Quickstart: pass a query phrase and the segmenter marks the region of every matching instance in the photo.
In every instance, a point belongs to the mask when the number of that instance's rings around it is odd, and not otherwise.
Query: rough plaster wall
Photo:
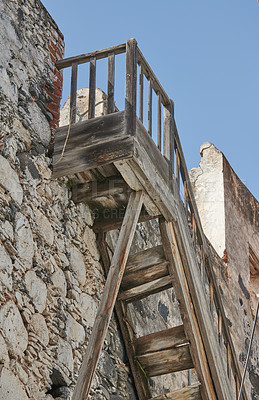
[[[249,243],[258,255],[259,250],[258,203],[236,175],[222,153],[211,144],[206,143],[201,146],[203,150],[200,167],[191,170],[190,175],[200,216],[204,231],[214,248],[210,248],[214,258],[214,266],[222,294],[222,298],[237,356],[240,363],[240,370],[243,371],[251,333],[257,300],[254,292],[259,292],[259,282],[250,279],[249,262]],[[246,382],[247,392],[253,400],[259,399],[259,328],[258,323],[256,331]],[[205,203],[209,197],[211,212],[207,212],[209,207]],[[222,238],[219,237],[217,230],[218,224],[220,233]],[[213,197],[216,201],[213,206]],[[224,247],[224,255],[222,251]]]
[[[248,348],[257,302],[256,293],[259,293],[259,282],[258,278],[251,279],[249,265],[249,245],[251,245],[257,255],[259,252],[259,204],[257,201],[237,176],[223,155],[224,188],[225,198],[226,242],[227,260],[226,266],[228,287],[227,298],[227,307],[229,318],[232,324],[231,331],[238,357],[243,369]],[[259,323],[257,325],[248,372],[252,388],[247,385],[251,393],[252,399],[259,399]],[[253,280],[258,283],[255,285]]]
[[[104,277],[94,234],[91,228],[93,221],[90,210],[84,205],[75,206],[71,200],[71,191],[66,179],[51,180],[50,160],[47,156],[53,128],[57,126],[59,105],[61,95],[62,77],[54,67],[55,60],[63,55],[63,36],[39,0],[0,0],[0,48],[1,52],[0,65],[0,125],[1,129],[0,144],[0,400],[69,399],[85,349],[103,288]],[[113,316],[95,377],[90,399],[99,400],[123,400],[135,398],[126,358],[116,321]]]
[[[220,256],[222,257],[225,249],[225,226],[224,203],[224,198],[223,177],[222,173],[223,165],[222,154],[212,143],[207,142],[202,144],[200,148],[201,160],[198,168],[193,168],[189,173],[190,179],[193,185],[194,193],[198,208],[200,217],[204,232]]]

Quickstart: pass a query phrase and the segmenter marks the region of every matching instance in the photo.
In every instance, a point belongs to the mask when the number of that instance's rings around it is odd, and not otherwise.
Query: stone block
[[[12,272],[13,268],[11,259],[8,254],[7,254],[5,249],[4,246],[0,245],[0,279],[3,284],[10,290],[11,290],[12,286]]]
[[[14,375],[11,371],[6,368],[3,368],[0,372],[0,400],[29,400],[29,399],[26,393],[22,384],[18,378],[18,377]]]
[[[37,314],[32,315],[29,327],[38,337],[41,343],[45,346],[47,346],[49,342],[49,334],[48,329],[46,324],[45,319],[40,313],[35,313]]]
[[[27,219],[22,213],[18,212],[16,215],[15,220],[15,237],[17,252],[18,257],[19,257],[25,262],[29,265],[31,265],[34,251],[33,246],[33,237],[31,229],[29,223]]]
[[[28,291],[28,293],[32,300],[36,310],[40,313],[44,310],[46,305],[47,289],[45,283],[38,277],[34,271],[30,270],[25,275],[25,284]]]
[[[71,246],[69,250],[69,253],[70,267],[73,273],[73,274],[79,283],[79,284],[83,285],[85,283],[86,277],[86,270],[84,260],[82,254],[75,246]]]
[[[83,344],[85,340],[85,332],[83,326],[78,323],[69,313],[67,313],[66,328],[65,327],[66,336],[67,340],[76,342],[80,344]]]
[[[34,212],[35,216],[36,229],[39,236],[41,240],[50,246],[53,244],[54,238],[53,230],[51,225],[48,219],[40,210],[36,209]]]
[[[8,161],[1,154],[0,156],[0,183],[6,190],[10,195],[14,201],[21,205],[23,198],[23,191],[21,186],[19,180],[17,173],[12,169]]]
[[[61,338],[60,337],[58,341],[57,352],[57,358],[58,362],[62,363],[69,371],[71,374],[73,371],[73,354],[71,345],[66,341]]]
[[[0,312],[0,325],[9,350],[14,356],[21,356],[27,347],[28,343],[28,334],[19,311],[16,305],[12,301],[8,301],[5,305],[1,307]]]

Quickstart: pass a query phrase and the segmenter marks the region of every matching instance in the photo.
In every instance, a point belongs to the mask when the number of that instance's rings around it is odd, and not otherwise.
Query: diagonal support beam
[[[114,307],[129,254],[130,249],[141,209],[143,202],[143,191],[133,192],[130,196],[123,222],[114,254],[112,260],[106,283],[95,321],[86,352],[79,373],[78,379],[72,399],[73,400],[86,400],[89,392],[92,380],[101,351],[105,338]]]

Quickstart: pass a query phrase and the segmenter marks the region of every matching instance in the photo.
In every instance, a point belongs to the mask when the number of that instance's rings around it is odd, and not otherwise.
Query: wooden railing
[[[172,179],[175,180],[179,198],[181,197],[190,229],[194,248],[200,269],[200,277],[211,314],[211,321],[214,325],[224,361],[227,375],[231,384],[233,395],[237,400],[241,381],[241,376],[237,359],[226,318],[207,243],[201,224],[180,141],[174,117],[174,104],[162,87],[148,63],[139,49],[135,39],[131,39],[120,45],[90,53],[58,61],[56,65],[58,69],[72,67],[71,79],[70,108],[70,123],[76,123],[76,106],[77,74],[78,64],[89,63],[90,67],[89,80],[89,90],[88,119],[95,118],[96,65],[98,59],[108,58],[107,108],[107,114],[116,112],[114,83],[115,79],[115,56],[126,52],[125,108],[126,128],[126,135],[136,135],[137,123],[144,124],[147,132],[153,139],[161,153],[168,162]],[[157,114],[156,119],[157,125],[154,130],[152,118],[153,114],[153,94],[157,95]],[[148,85],[148,100],[146,105],[144,101],[144,82],[146,78]],[[144,111],[148,112],[146,127],[144,121]],[[242,399],[248,400],[247,394],[243,390]],[[172,182],[169,182],[169,189],[173,190]],[[183,189],[184,194],[180,193]]]

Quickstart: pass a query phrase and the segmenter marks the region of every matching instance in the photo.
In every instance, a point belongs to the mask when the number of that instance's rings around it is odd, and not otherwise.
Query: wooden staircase
[[[125,44],[57,62],[58,69],[72,66],[70,115],[72,126],[57,129],[54,154],[53,177],[73,176],[73,199],[76,203],[84,201],[96,212],[94,229],[98,236],[98,243],[107,278],[101,301],[73,396],[73,400],[86,400],[114,307],[117,314],[139,400],[185,399],[220,400],[232,400],[237,397],[241,379],[239,368],[228,327],[206,240],[202,230],[173,114],[173,103],[168,97],[139,49],[135,40],[131,39]],[[183,324],[137,338],[129,310],[129,304],[173,287],[178,301]],[[148,378],[190,369],[195,369],[199,381],[192,385],[191,378],[188,386],[156,397],[152,397]],[[76,124],[76,74],[78,63],[90,62],[89,120]],[[161,245],[129,255],[137,223],[154,219],[158,222]],[[95,86],[96,60],[108,57],[108,92],[109,114],[101,117],[95,117]],[[126,52],[126,81],[125,110],[117,112],[114,106],[114,56]],[[149,115],[147,130],[143,124],[143,76],[149,82],[148,108]],[[157,95],[158,103],[157,131],[156,142],[152,139],[152,92]],[[107,243],[107,232],[120,228],[119,236],[113,253]],[[139,114],[136,110],[137,83],[137,65],[139,69]],[[63,159],[58,162],[68,131],[70,135]],[[161,124],[161,107],[163,107],[164,120]],[[247,394],[243,392],[242,399],[247,400]]]

